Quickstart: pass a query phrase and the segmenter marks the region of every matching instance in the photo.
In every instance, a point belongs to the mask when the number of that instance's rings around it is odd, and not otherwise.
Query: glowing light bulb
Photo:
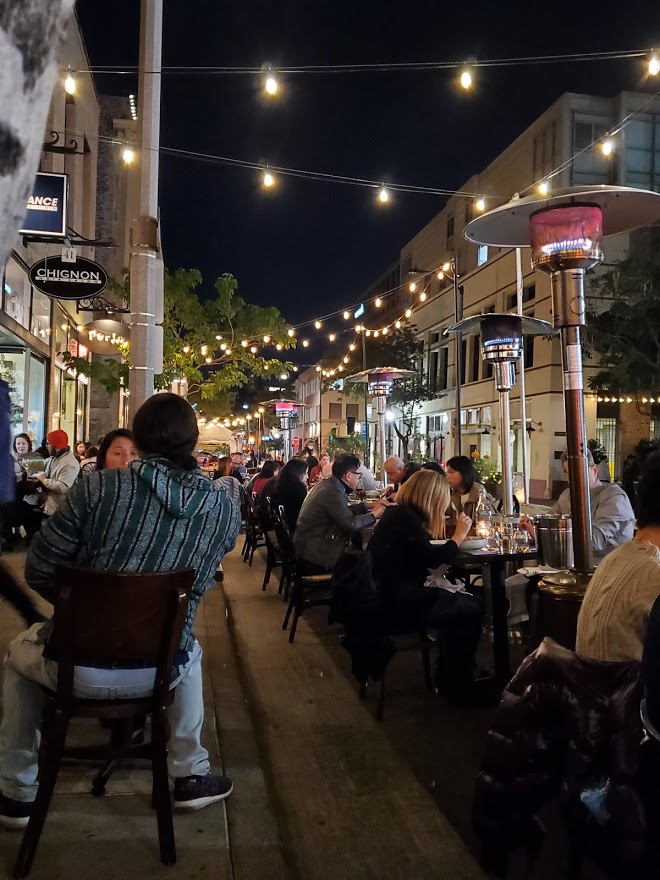
[[[442,271],[438,271],[437,275],[437,279],[440,281],[444,279],[444,272]]]
[[[265,171],[263,177],[263,186],[269,188],[274,185],[275,181],[273,174],[269,171]]]
[[[210,357],[206,357],[205,360],[206,363],[209,364],[212,362],[212,358]]]
[[[183,352],[186,354],[190,352],[190,346],[187,345],[183,347]]]
[[[315,369],[316,369],[317,372],[321,372],[321,367],[317,365]],[[325,371],[324,374],[325,376]]]
[[[377,297],[375,300],[374,305],[378,308],[380,308],[382,305],[382,301],[380,297]]]
[[[205,356],[208,352],[208,347],[207,345],[203,345],[202,347],[201,345],[201,352],[202,356]]]
[[[346,320],[350,319],[350,312],[346,310],[343,313],[343,318]]]
[[[604,156],[609,156],[612,154],[614,147],[613,141],[609,138],[602,142],[601,146],[601,150]]]
[[[330,333],[332,334],[329,334],[328,338],[330,342],[334,342],[336,338],[336,336],[334,333]]]
[[[379,331],[377,330],[375,330],[373,334],[375,339],[376,338],[379,337]]]
[[[309,346],[309,342],[307,339],[303,339],[305,340],[302,340],[302,346],[306,348]]]
[[[475,205],[476,209],[480,212],[484,211],[486,206],[485,204],[485,200],[482,198],[480,198],[476,200]]]
[[[76,94],[76,80],[69,71],[64,81],[64,89],[67,94],[72,95]]]
[[[407,309],[405,313],[405,317],[408,318],[410,318],[412,314],[412,310],[411,309]]]
[[[215,338],[218,342],[219,341],[223,339],[222,335],[216,335]]]
[[[283,347],[279,342],[276,346],[275,345],[277,351],[281,351]]]
[[[291,327],[290,329],[288,329],[287,334],[289,337],[293,337],[295,336],[295,332]]]
[[[265,413],[265,408],[260,406],[258,412],[261,414]]]
[[[77,325],[76,329],[77,329],[78,332],[83,332],[84,330],[84,326],[82,325]]]
[[[363,328],[362,325],[359,324],[355,326],[355,331],[359,333],[362,332]]]
[[[247,348],[249,344],[248,341],[249,340],[242,340],[241,345],[243,348]]]
[[[230,356],[232,352],[231,348],[227,348],[225,352],[225,355]]]
[[[263,340],[264,343],[267,344],[270,342],[270,336],[266,335],[264,335]]]
[[[367,337],[371,336],[371,330],[367,329],[366,331],[365,329],[365,334]]]
[[[265,90],[269,95],[273,96],[277,94],[278,88],[278,82],[276,78],[271,73],[265,80],[264,86]]]
[[[401,327],[401,321],[399,320],[398,319],[395,323],[395,327],[396,329],[400,329]]]
[[[227,347],[227,345],[226,343],[222,343],[220,347],[221,351],[226,351]]]
[[[415,281],[413,281],[409,283],[409,289],[410,293],[415,293],[416,289],[417,289],[417,285]]]
[[[256,354],[258,350],[259,349],[255,346],[251,346],[250,351],[252,354]]]
[[[653,76],[657,76],[660,72],[660,59],[656,53],[654,53],[649,57],[648,70],[649,75]]]
[[[427,298],[427,296],[426,292],[423,291],[420,295],[419,298],[421,302],[425,302]]]
[[[451,269],[451,263],[448,261],[442,265],[442,271],[446,273],[447,272]]]
[[[340,364],[337,369],[340,371],[343,371],[344,368],[342,364]]]
[[[390,197],[387,188],[382,184],[378,194],[378,198],[381,203],[387,203]]]
[[[349,351],[353,352],[356,348],[356,345],[352,343],[349,346]]]
[[[549,190],[549,185],[547,181],[543,181],[539,184],[538,188],[538,192],[542,195],[544,196],[548,194]]]
[[[129,165],[133,163],[135,159],[135,151],[130,147],[125,147],[122,151],[122,159],[125,165]]]
[[[317,319],[314,323],[314,326],[316,330],[321,329],[322,325],[322,322],[318,320]]]
[[[343,358],[343,362],[347,364],[349,361],[350,360],[348,356],[346,356]]]
[[[465,90],[469,90],[473,84],[473,78],[471,73],[468,68],[464,68],[461,74],[460,79],[460,84]]]
[[[388,329],[387,327],[383,327],[381,333],[383,334],[381,335],[386,335],[388,333]]]

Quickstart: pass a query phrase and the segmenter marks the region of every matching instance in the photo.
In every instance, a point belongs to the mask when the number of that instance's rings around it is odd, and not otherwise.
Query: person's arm
[[[39,533],[33,538],[27,556],[25,568],[25,578],[29,586],[50,602],[53,601],[55,589],[55,570],[58,565],[74,563],[78,557],[83,541],[83,529],[86,516],[90,509],[90,482],[93,476],[87,480],[81,481],[69,492],[53,515],[45,521]]]
[[[444,564],[450,565],[457,553],[459,545],[453,540],[449,540],[444,544],[432,544],[429,537],[418,516],[402,505],[398,507],[395,515],[398,521],[397,529],[402,538],[402,551],[411,558],[422,562],[426,568],[433,569]]]
[[[371,526],[376,522],[377,517],[371,512],[354,515],[349,507],[339,495],[332,494],[328,497],[327,512],[330,517],[345,533],[349,534]]]
[[[55,494],[66,494],[76,481],[80,473],[80,468],[79,463],[75,462],[66,465],[62,470],[57,479],[49,478],[43,475],[38,478],[44,488]]]
[[[622,534],[628,525],[630,534],[628,538],[632,539],[634,527],[634,515],[628,498],[623,491],[613,491],[608,487],[603,490],[592,515],[592,543],[595,553],[603,553],[616,541],[620,541]],[[601,497],[607,492],[606,498]],[[613,484],[609,484],[614,488]]]

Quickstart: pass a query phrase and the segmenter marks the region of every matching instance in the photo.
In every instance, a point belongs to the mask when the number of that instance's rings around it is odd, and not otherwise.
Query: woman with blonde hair
[[[421,470],[411,476],[398,491],[396,504],[386,509],[369,544],[373,574],[379,589],[382,605],[390,633],[416,632],[432,626],[441,630],[444,643],[445,667],[437,673],[442,676],[445,693],[453,704],[471,702],[474,659],[481,629],[481,612],[479,602],[470,594],[425,586],[430,570],[452,563],[460,545],[468,535],[472,522],[464,513],[458,514],[455,532],[452,539],[442,544],[432,543],[432,539],[444,537],[445,515],[452,492],[445,476],[430,470]]]

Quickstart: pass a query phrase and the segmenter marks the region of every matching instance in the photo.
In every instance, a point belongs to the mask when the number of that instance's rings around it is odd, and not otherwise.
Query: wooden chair
[[[167,767],[167,743],[169,735],[165,709],[173,702],[175,690],[170,688],[174,657],[179,645],[195,573],[192,569],[158,573],[121,573],[61,566],[57,571],[59,590],[54,607],[53,632],[48,644],[48,655],[59,662],[56,691],[44,688],[44,710],[42,724],[38,791],[15,865],[14,876],[23,878],[29,873],[39,841],[65,750],[65,742],[70,719],[74,717],[107,719],[132,724],[137,717],[149,715],[152,719],[151,745],[138,747],[141,755],[147,750],[152,764],[152,804],[156,810],[161,861],[166,864],[175,864],[176,855]],[[74,666],[107,667],[112,663],[141,664],[156,669],[153,692],[145,698],[108,700],[77,699],[73,693]],[[119,756],[111,743],[107,750],[70,750],[77,757],[117,760]]]
[[[255,550],[266,545],[264,537],[258,522],[257,513],[253,505],[252,500],[244,487],[241,487],[242,509],[246,530],[246,536],[243,551],[243,560],[248,562],[251,568]]]
[[[258,523],[264,539],[267,552],[265,573],[262,585],[262,591],[266,590],[271,575],[276,568],[282,569],[283,560],[281,551],[276,533],[274,529],[274,521],[271,511],[271,498],[261,498],[254,492],[252,498],[252,504],[257,516]],[[278,594],[282,592],[283,582],[283,570],[279,585]]]
[[[279,511],[279,518],[278,535],[287,573],[291,580],[291,593],[282,628],[287,630],[292,612],[293,618],[289,635],[289,644],[294,642],[298,621],[306,608],[323,605],[330,606],[332,598],[328,593],[331,588],[331,573],[311,574],[302,574],[300,563],[296,556],[290,531],[285,517],[284,510],[280,506]],[[320,598],[309,595],[322,589],[326,595]]]

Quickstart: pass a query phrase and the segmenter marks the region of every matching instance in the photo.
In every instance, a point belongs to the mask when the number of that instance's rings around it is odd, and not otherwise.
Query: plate
[[[459,546],[459,552],[462,550],[468,551],[479,550],[484,548],[488,545],[488,540],[484,538],[476,538],[472,539],[467,539],[462,542]]]
[[[447,539],[433,539],[429,542],[433,545],[443,545],[447,543]]]

